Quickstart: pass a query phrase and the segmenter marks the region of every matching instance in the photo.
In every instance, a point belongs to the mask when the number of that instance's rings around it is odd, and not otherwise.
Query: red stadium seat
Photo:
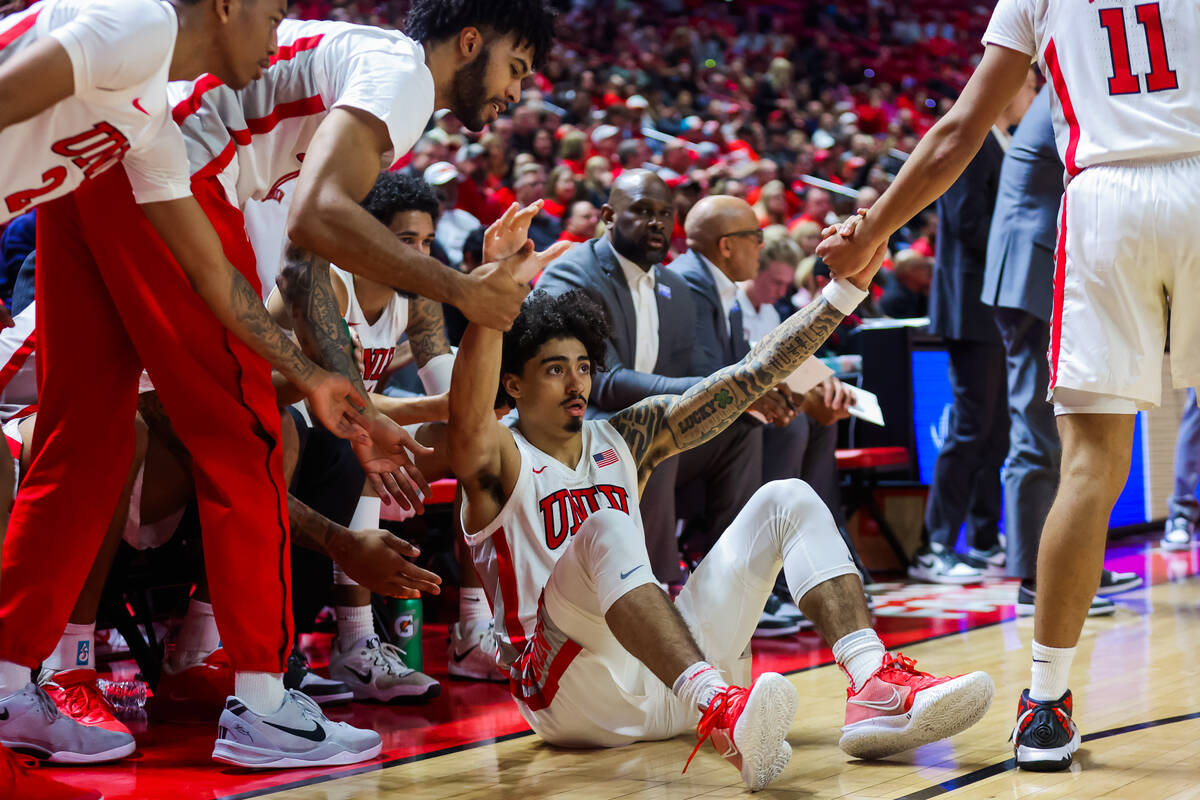
[[[909,563],[909,555],[899,540],[894,530],[887,521],[875,498],[879,472],[908,468],[910,461],[909,452],[905,447],[885,447],[836,450],[836,463],[845,478],[842,489],[842,498],[848,520],[857,510],[863,510],[875,521],[879,530],[899,561],[902,568]]]

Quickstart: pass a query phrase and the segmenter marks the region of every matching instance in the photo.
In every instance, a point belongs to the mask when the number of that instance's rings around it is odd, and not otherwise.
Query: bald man
[[[701,373],[712,372],[740,361],[751,349],[738,299],[738,284],[756,277],[764,238],[755,212],[746,200],[718,194],[698,201],[685,222],[689,250],[670,265],[687,282],[697,309],[692,366]],[[762,430],[763,444],[762,476],[764,481],[798,477],[810,484],[831,512],[840,530],[845,528],[836,466],[837,420],[846,417],[847,389],[833,377],[805,395],[794,394],[782,383],[750,407],[768,422]],[[794,625],[784,624],[784,619],[799,619],[799,613],[784,589],[765,611],[758,635],[781,635]]]
[[[576,288],[586,290],[604,306],[612,324],[606,368],[594,375],[589,416],[605,417],[656,394],[682,394],[709,373],[693,366],[693,332],[696,326],[696,310],[687,284],[673,271],[662,266],[674,224],[673,195],[662,179],[648,170],[624,171],[613,184],[609,202],[600,210],[605,233],[573,248],[543,272],[537,287],[556,295]],[[678,511],[699,518],[693,530],[692,556],[701,557],[761,484],[762,437],[760,427],[741,419],[712,441],[658,465],[643,492],[641,506],[652,570],[663,584],[681,584],[684,578],[675,534]],[[705,490],[699,502],[677,506],[675,498],[676,485],[688,484],[700,477]]]

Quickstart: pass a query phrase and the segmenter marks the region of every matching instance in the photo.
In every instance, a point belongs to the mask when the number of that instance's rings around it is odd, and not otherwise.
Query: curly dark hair
[[[385,171],[379,175],[374,185],[362,203],[363,208],[385,225],[390,225],[395,215],[409,211],[416,211],[428,213],[436,226],[439,214],[439,205],[432,189],[425,181],[418,177],[406,173]]]
[[[543,344],[557,338],[576,338],[582,343],[592,364],[592,371],[602,371],[605,367],[607,340],[610,334],[610,322],[605,309],[584,290],[578,289],[555,296],[543,290],[535,290],[525,300],[521,311],[510,330],[504,334],[501,368],[501,374],[521,374],[525,366]],[[516,405],[501,385],[498,391],[498,404]]]
[[[528,44],[534,52],[533,70],[541,70],[554,40],[557,11],[550,6],[549,0],[412,0],[404,31],[411,37],[421,43],[442,41],[458,35],[463,28],[472,27],[489,30],[500,35],[515,34],[518,45]]]

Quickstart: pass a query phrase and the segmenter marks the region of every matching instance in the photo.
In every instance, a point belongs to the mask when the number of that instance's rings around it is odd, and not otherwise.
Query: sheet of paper
[[[828,377],[834,374],[832,370],[815,356],[811,356],[785,380],[785,384],[796,394],[804,394],[819,384]]]
[[[850,414],[863,420],[880,426],[884,426],[884,420],[877,396],[873,393],[849,384],[844,385],[853,397],[855,401],[853,405],[847,406]]]

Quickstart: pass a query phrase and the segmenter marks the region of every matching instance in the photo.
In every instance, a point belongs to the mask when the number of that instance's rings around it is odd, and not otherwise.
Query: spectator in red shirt
[[[595,237],[599,220],[599,213],[595,206],[586,200],[580,200],[571,204],[570,212],[564,221],[564,228],[558,240],[579,243],[585,242]]]
[[[577,180],[567,165],[561,165],[554,168],[550,173],[547,184],[544,212],[560,220],[564,218],[567,210],[578,195]]]

